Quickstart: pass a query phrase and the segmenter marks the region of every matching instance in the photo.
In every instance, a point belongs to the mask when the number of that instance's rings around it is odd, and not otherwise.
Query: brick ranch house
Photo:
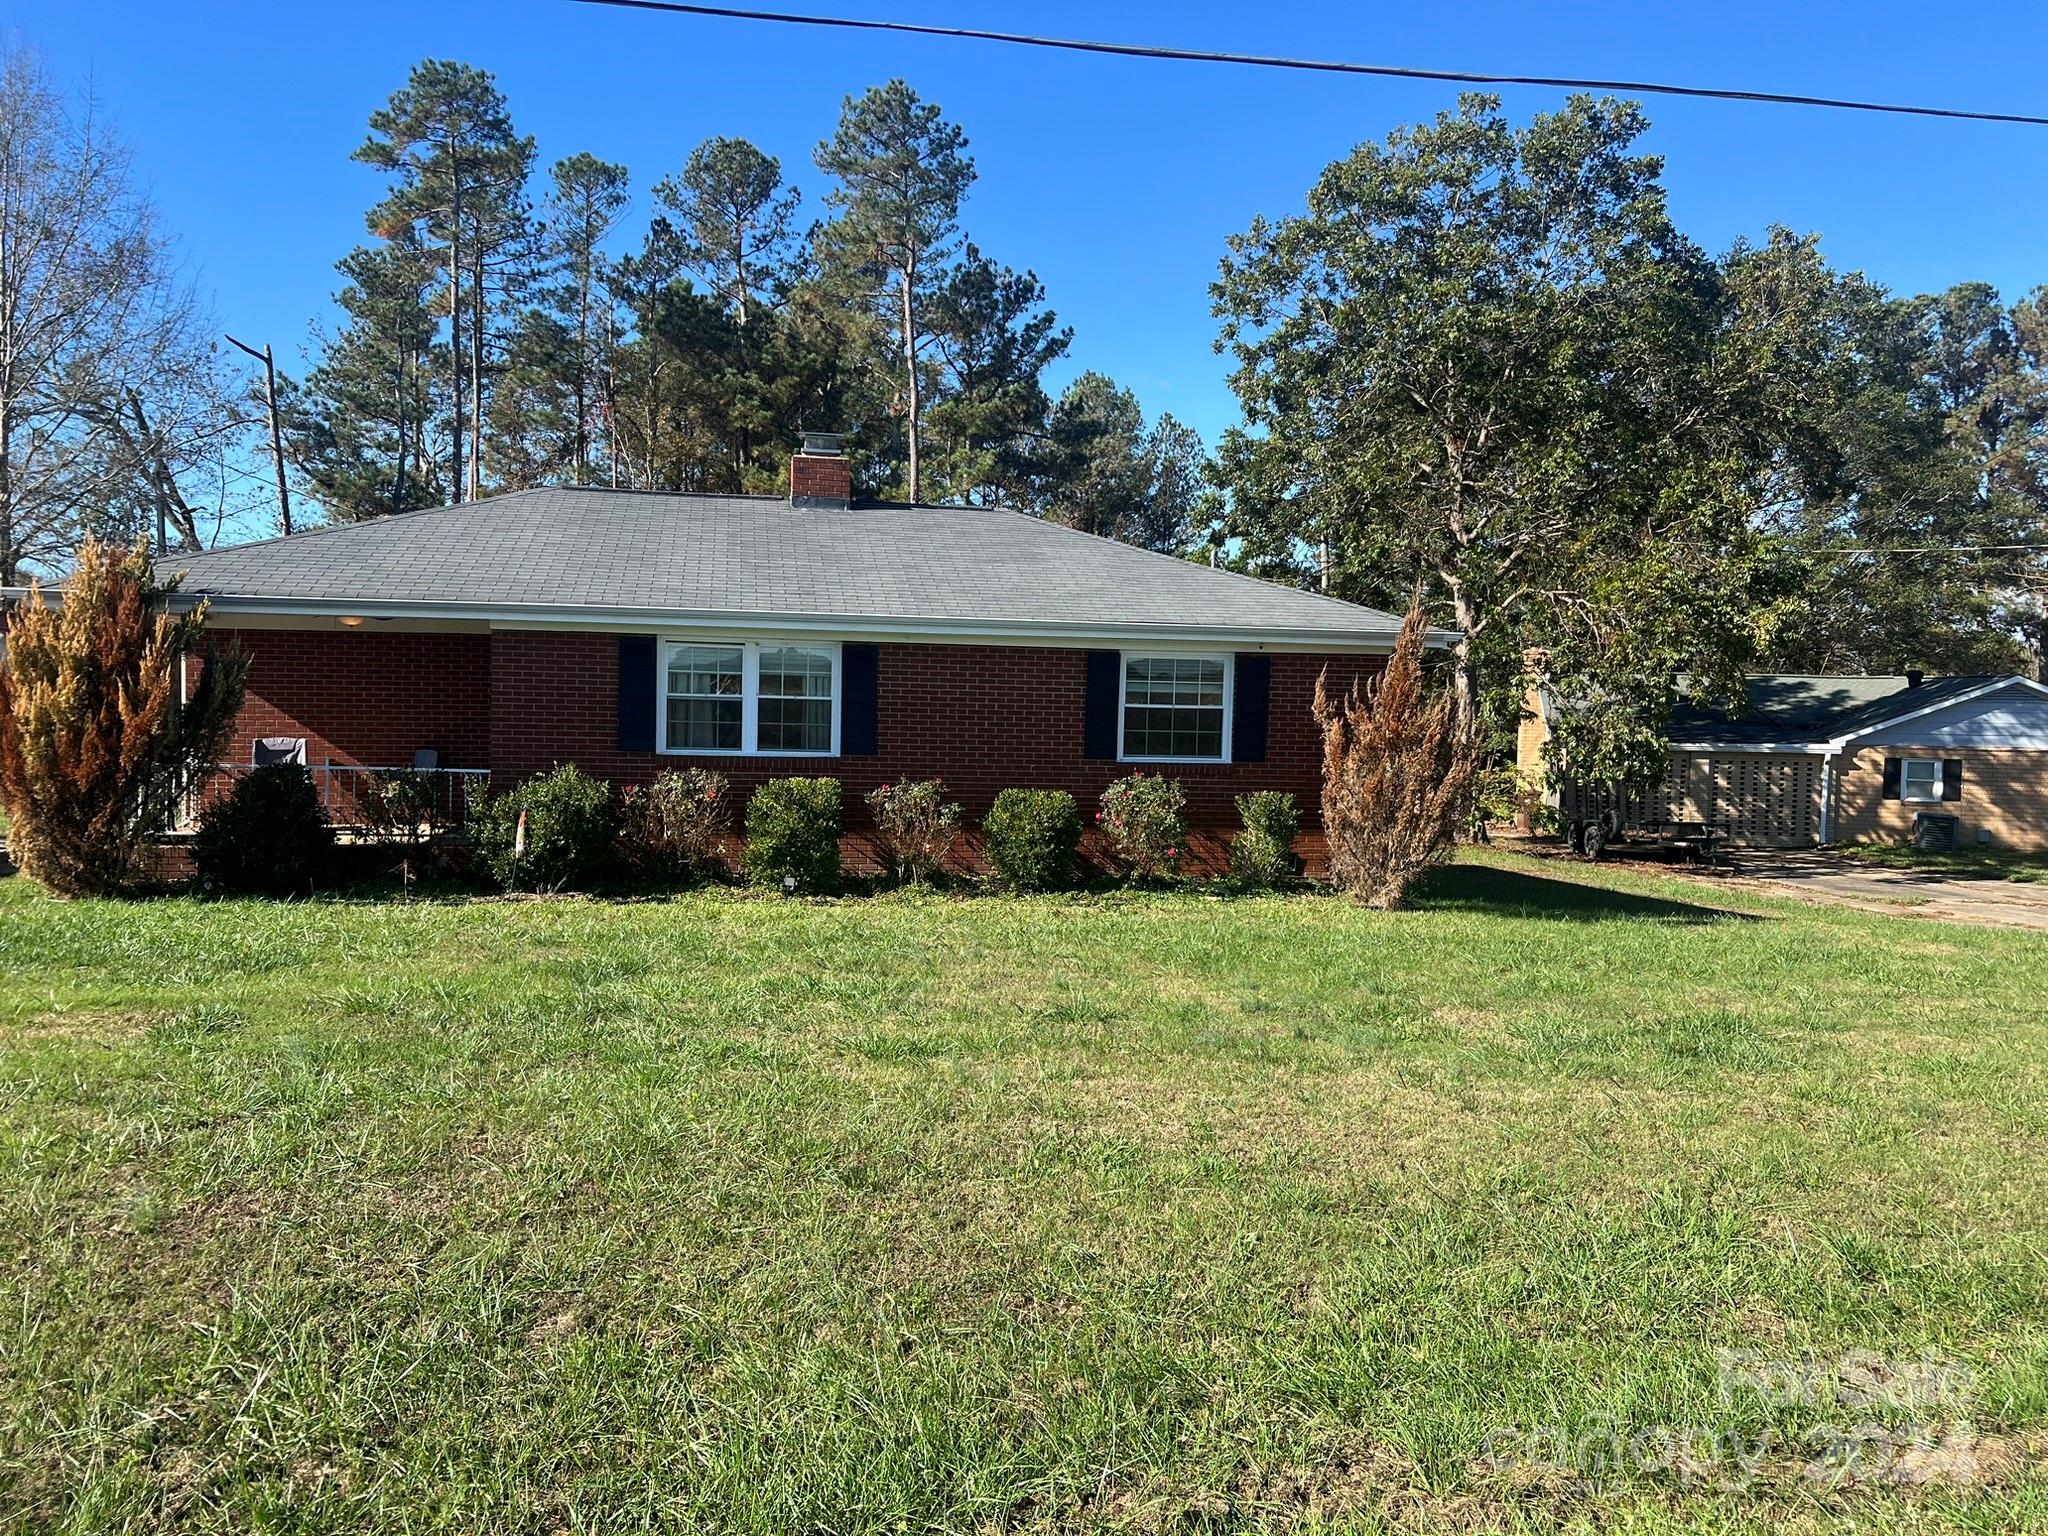
[[[238,765],[279,757],[304,761],[332,797],[367,770],[428,766],[466,786],[485,774],[498,787],[566,763],[624,786],[691,764],[724,771],[742,795],[772,776],[829,775],[843,782],[850,866],[867,862],[865,794],[884,782],[940,776],[974,825],[1004,787],[1068,789],[1087,811],[1109,781],[1137,769],[1175,776],[1187,789],[1192,858],[1217,866],[1238,823],[1233,796],[1252,789],[1292,790],[1304,812],[1303,857],[1319,860],[1320,737],[1310,707],[1319,674],[1341,691],[1379,671],[1399,626],[1390,614],[1124,545],[1006,510],[854,502],[848,463],[827,440],[795,457],[790,498],[575,489],[532,490],[183,557],[185,598],[208,598],[211,629],[233,633],[250,658],[248,696],[229,754]]]
[[[1906,675],[1757,675],[1746,680],[1744,707],[1728,713],[1682,705],[1673,710],[1667,777],[1656,789],[1622,797],[1620,811],[1631,821],[1700,821],[1719,825],[1738,844],[1781,847],[1916,840],[1931,821],[1937,838],[1953,829],[1956,846],[2048,850],[2048,686],[2019,676]],[[1538,691],[1526,702],[1517,753],[1523,773],[1541,778],[1551,701]],[[1549,797],[1564,818],[1595,815],[1599,791],[1568,782]]]

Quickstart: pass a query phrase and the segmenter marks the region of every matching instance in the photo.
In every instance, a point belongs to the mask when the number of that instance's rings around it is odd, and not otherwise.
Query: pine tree
[[[1032,471],[1041,447],[1049,403],[1042,381],[1043,371],[1066,352],[1073,336],[1044,305],[1044,290],[1034,274],[1001,267],[969,242],[961,261],[935,296],[931,311],[936,356],[940,366],[940,399],[930,410],[929,435],[932,445],[926,477],[935,498],[1028,506]]]
[[[548,206],[548,234],[563,277],[556,301],[574,335],[569,384],[573,433],[570,457],[575,484],[588,484],[593,480],[593,456],[613,335],[608,267],[603,247],[629,202],[627,169],[580,152],[553,165]]]
[[[454,429],[448,412],[446,349],[435,342],[436,322],[428,304],[436,282],[433,266],[407,231],[385,245],[355,250],[337,266],[346,281],[335,300],[348,318],[340,330],[324,342],[318,364],[299,382],[285,381],[281,410],[292,461],[309,482],[314,497],[332,518],[354,520],[444,503],[448,498],[443,445]]]
[[[820,254],[853,295],[864,294],[895,339],[900,390],[896,405],[903,427],[906,457],[905,492],[911,501],[920,499],[932,302],[945,283],[959,243],[958,217],[961,202],[976,175],[963,132],[899,79],[845,102],[837,133],[815,151],[818,167],[839,182],[826,199],[840,214],[820,235]]]
[[[653,190],[658,203],[675,217],[667,226],[675,241],[679,263],[698,277],[709,292],[728,304],[743,329],[760,303],[777,304],[793,283],[794,254],[792,229],[801,194],[782,182],[780,162],[744,139],[720,137],[705,141],[691,153],[680,175],[660,181]]]
[[[474,463],[483,412],[481,399],[489,308],[484,277],[492,256],[507,249],[523,208],[523,184],[532,159],[533,142],[516,138],[507,106],[490,73],[454,62],[429,60],[415,67],[406,85],[370,118],[370,137],[355,153],[356,159],[396,175],[397,185],[368,215],[371,229],[388,238],[414,230],[421,249],[433,252],[448,282],[440,305],[450,324],[446,358],[452,404],[448,483],[456,500],[476,493],[482,479]]]

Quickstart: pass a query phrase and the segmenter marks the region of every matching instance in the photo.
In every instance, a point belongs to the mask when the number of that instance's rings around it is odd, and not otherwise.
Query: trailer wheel
[[[1598,861],[1610,841],[1607,830],[1603,824],[1595,823],[1586,827],[1582,838],[1581,849],[1585,858],[1591,861]]]
[[[1583,848],[1583,840],[1587,825],[1583,821],[1573,820],[1566,825],[1565,839],[1568,850],[1575,854],[1581,853]]]

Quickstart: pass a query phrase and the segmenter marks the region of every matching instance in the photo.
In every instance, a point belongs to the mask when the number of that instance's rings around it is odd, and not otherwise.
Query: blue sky
[[[270,342],[295,370],[312,322],[329,312],[333,261],[359,240],[380,178],[349,160],[369,114],[424,56],[454,56],[492,70],[545,161],[582,149],[629,165],[640,197],[707,135],[743,134],[779,156],[813,208],[821,181],[809,158],[848,93],[899,74],[965,126],[981,174],[964,223],[991,255],[1036,270],[1077,341],[1063,374],[1095,367],[1136,389],[1150,411],[1171,410],[1213,439],[1235,417],[1205,293],[1226,239],[1255,215],[1293,212],[1321,167],[1357,143],[1450,105],[1453,87],[1075,56],[964,43],[630,13],[554,0],[139,4],[113,0],[29,0],[0,6],[8,30],[42,50],[67,85],[89,77],[125,131],[225,328]],[[805,0],[802,9],[1068,35],[1438,67],[1646,78],[2040,112],[2048,7],[2015,1],[1940,11],[1895,0],[1837,4],[1484,5],[943,3],[939,0]],[[1647,105],[1680,225],[1714,250],[1776,222],[1821,234],[1831,259],[1907,293],[1983,278],[2012,295],[2048,280],[2048,130],[1649,98]],[[1559,93],[1524,88],[1504,93],[1517,117],[1556,105]]]

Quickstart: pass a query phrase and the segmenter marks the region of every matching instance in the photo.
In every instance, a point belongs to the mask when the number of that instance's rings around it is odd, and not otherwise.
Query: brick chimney
[[[791,462],[791,502],[796,508],[845,509],[850,505],[852,488],[850,463],[843,452],[840,434],[807,431],[803,435],[803,445]]]

